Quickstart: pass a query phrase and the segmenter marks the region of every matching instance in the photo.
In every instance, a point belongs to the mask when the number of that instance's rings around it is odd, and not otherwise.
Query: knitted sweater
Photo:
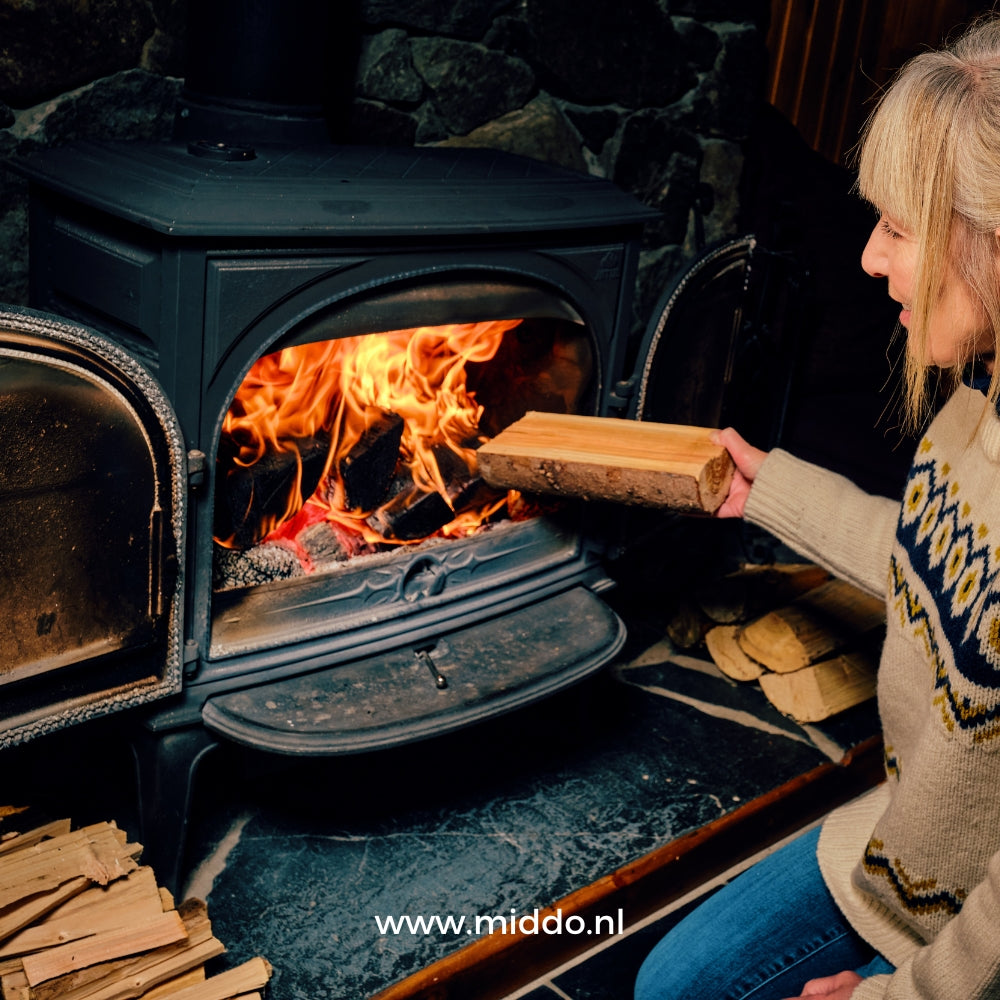
[[[887,600],[887,633],[879,670],[878,701],[885,744],[886,782],[870,794],[833,812],[825,821],[817,854],[823,875],[837,903],[857,931],[898,968],[894,975],[868,978],[855,990],[851,1000],[980,1000],[1000,998],[1000,420],[977,391],[962,386],[947,403],[919,444],[901,503],[865,494],[847,480],[776,450],[767,457],[749,494],[744,515],[826,569]]]

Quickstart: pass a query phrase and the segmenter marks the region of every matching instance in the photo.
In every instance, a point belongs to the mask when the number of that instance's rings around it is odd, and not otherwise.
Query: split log
[[[187,936],[186,940],[156,948],[131,957],[108,961],[49,980],[32,989],[31,1000],[132,1000],[145,994],[148,990],[201,966],[225,952],[224,945],[212,935],[205,904],[197,900],[188,900],[176,911],[183,921]]]
[[[45,840],[71,832],[71,821],[67,818],[54,821],[24,833],[14,833],[0,844],[0,855],[9,854],[10,852],[33,846]]]
[[[268,450],[255,464],[247,466],[235,464],[236,444],[227,438],[221,440],[217,465],[219,469],[215,514],[215,536],[230,539],[239,548],[249,547],[262,539],[261,528],[266,518],[281,516],[287,510],[290,498],[298,483],[303,501],[312,495],[319,483],[328,455],[330,443],[326,437],[315,436],[286,442],[285,451]]]
[[[734,469],[731,458],[723,447],[710,442],[710,429],[609,418],[530,411],[478,450],[479,470],[488,484],[499,488],[675,510],[688,513],[714,513],[726,498]]]
[[[108,824],[97,824],[78,831],[44,840],[33,846],[0,857],[0,909],[35,894],[49,891],[80,876],[103,885],[127,874],[139,866],[135,859],[141,851],[141,845],[129,844],[123,832]]]
[[[74,941],[23,957],[22,966],[30,986],[101,963],[187,940],[185,925],[176,911],[170,911],[130,926],[96,933],[82,940]]]
[[[201,966],[190,970],[147,991],[142,994],[142,1000],[161,1000],[189,986],[204,982],[207,977],[205,967]]]
[[[743,627],[738,636],[738,642],[746,654],[769,669],[779,673],[795,671],[856,645],[881,629],[885,622],[885,603],[842,580],[832,580],[810,591],[784,607],[771,612]]]
[[[748,656],[740,645],[739,640],[740,627],[736,625],[719,625],[710,630],[705,637],[706,647],[716,666],[727,676],[735,680],[748,681],[757,679],[765,672],[765,668],[757,661]]]
[[[213,933],[204,902],[192,899],[175,908],[172,894],[158,885],[151,869],[134,864],[140,848],[113,824],[97,824],[72,832],[65,821],[10,839],[11,848],[0,853],[0,888],[18,900],[0,914],[7,921],[31,904],[39,910],[35,923],[8,936],[0,945],[0,991],[4,1000],[167,1000],[261,1000],[261,991],[271,976],[271,966],[261,957],[209,978],[205,966],[226,950]],[[83,867],[87,873],[59,882],[73,868]],[[40,867],[59,871],[56,875],[40,878]],[[34,890],[55,882],[55,888]],[[132,869],[121,874],[128,860]]]
[[[84,891],[93,884],[89,877],[82,875],[67,881],[49,891],[29,896],[17,904],[4,908],[0,916],[0,942],[33,924],[40,918]]]
[[[404,424],[403,417],[371,406],[366,412],[366,428],[357,443],[338,463],[338,472],[344,488],[346,509],[372,511],[387,497],[398,459]]]
[[[800,723],[819,722],[875,697],[876,687],[877,655],[869,651],[854,651],[817,662],[790,673],[764,672],[759,679],[761,688],[767,698],[779,711]]]
[[[264,987],[271,977],[272,971],[270,964],[262,957],[255,957],[231,969],[221,972],[199,984],[192,985],[171,995],[175,1000],[226,1000],[258,990]]]
[[[23,971],[19,970],[2,975],[0,979],[0,990],[3,996],[3,1000],[32,1000],[31,991]]]
[[[104,931],[131,926],[156,917],[173,908],[172,900],[163,898],[152,870],[147,865],[106,887],[90,887],[48,913],[45,917],[0,943],[0,958],[21,955],[57,946]]]
[[[783,564],[747,564],[735,571],[713,579],[698,588],[696,599],[703,612],[717,625],[730,625],[746,622],[787,603],[830,580],[831,574],[813,563]]]

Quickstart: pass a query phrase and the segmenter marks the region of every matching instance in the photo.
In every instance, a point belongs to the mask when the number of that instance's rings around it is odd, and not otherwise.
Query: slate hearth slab
[[[473,938],[464,933],[381,934],[374,918],[405,914],[473,919],[478,914],[525,914],[559,899],[688,831],[694,830],[830,759],[829,745],[820,748],[798,727],[771,714],[763,726],[752,721],[769,712],[754,685],[734,686],[706,672],[666,663],[646,665],[627,683],[610,673],[532,708],[467,731],[397,750],[327,761],[295,762],[224,754],[209,764],[196,803],[194,860],[210,854],[227,831],[219,825],[221,816],[238,817],[228,855],[207,896],[216,933],[229,944],[229,963],[264,953],[275,967],[270,1000],[322,997],[349,1000],[366,997],[461,948]],[[723,711],[705,710],[720,701]]]

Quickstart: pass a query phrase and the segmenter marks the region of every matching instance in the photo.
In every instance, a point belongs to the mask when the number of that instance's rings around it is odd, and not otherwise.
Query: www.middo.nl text
[[[621,908],[614,914],[602,914],[593,916],[589,919],[577,914],[564,916],[561,907],[544,915],[536,907],[532,912],[520,914],[513,908],[508,915],[454,915],[426,914],[375,915],[373,919],[380,935],[444,936],[500,934],[599,935],[620,935],[624,933],[624,917]]]

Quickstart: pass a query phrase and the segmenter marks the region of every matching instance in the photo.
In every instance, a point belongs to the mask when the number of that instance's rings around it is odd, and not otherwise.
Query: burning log
[[[426,492],[415,486],[405,492],[399,493],[372,514],[367,520],[370,527],[385,538],[401,541],[415,541],[431,535],[454,519],[455,513],[446,500],[438,492]]]
[[[404,425],[403,417],[370,406],[366,412],[366,427],[359,440],[339,462],[338,469],[344,491],[347,508],[367,511],[375,509],[388,495],[398,460]]]
[[[332,521],[320,521],[307,527],[298,535],[296,540],[310,560],[316,567],[347,561],[358,556],[372,554],[377,550],[360,535],[345,530]]]
[[[413,541],[425,538],[444,527],[465,511],[488,507],[503,495],[491,487],[477,473],[471,472],[464,457],[445,445],[436,445],[432,451],[445,491],[426,491],[413,484],[409,476],[397,476],[393,484],[391,498],[367,519],[367,524],[385,538],[401,541]],[[479,442],[465,442],[465,446],[470,449]]]
[[[225,436],[221,441],[218,465],[220,471],[215,514],[215,533],[217,538],[227,540],[238,548],[246,548],[260,541],[274,521],[297,509],[291,501],[297,488],[301,494],[300,504],[315,491],[323,472],[330,446],[328,438],[319,435],[287,442],[287,449],[282,451],[269,450],[257,461],[250,465],[236,464],[236,443]]]
[[[300,561],[292,550],[281,545],[266,542],[241,551],[217,546],[213,557],[213,585],[218,590],[252,587],[283,579],[287,579],[302,575],[303,571]]]

